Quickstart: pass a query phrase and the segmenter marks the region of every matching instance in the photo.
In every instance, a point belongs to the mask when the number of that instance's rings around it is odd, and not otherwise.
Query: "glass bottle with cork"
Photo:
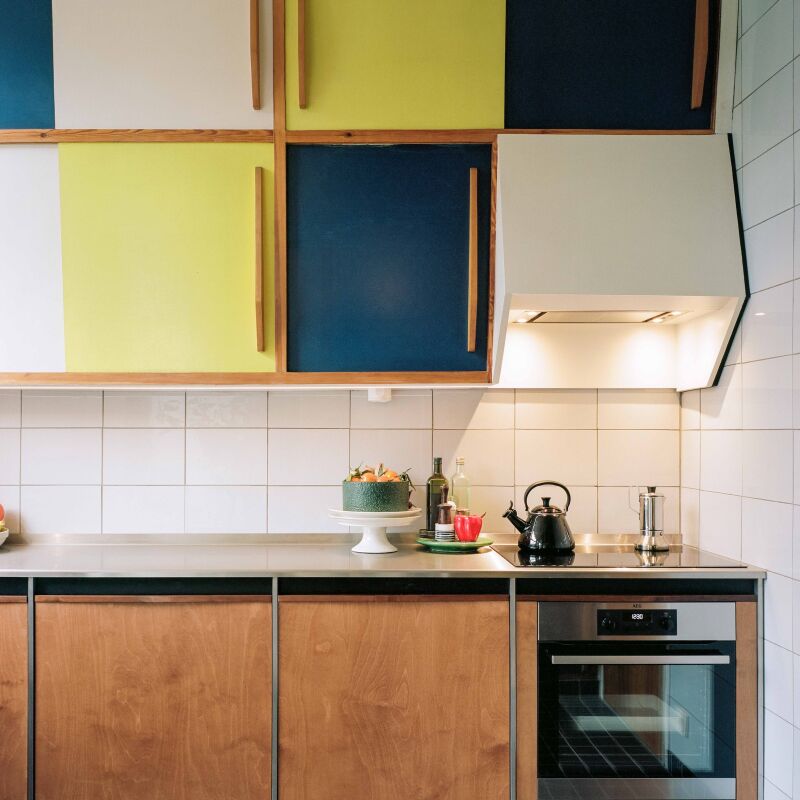
[[[433,538],[435,534],[435,528],[439,512],[439,506],[442,501],[442,490],[449,488],[448,482],[442,471],[442,457],[434,457],[433,462],[433,474],[428,478],[426,488],[426,535]]]
[[[455,504],[456,514],[470,514],[470,491],[471,485],[469,480],[464,471],[465,458],[461,457],[456,457],[456,471],[451,480],[451,499]]]

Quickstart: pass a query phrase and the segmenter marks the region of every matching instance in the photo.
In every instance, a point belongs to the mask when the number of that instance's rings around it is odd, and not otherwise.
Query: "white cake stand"
[[[329,515],[338,522],[343,525],[362,528],[362,537],[359,543],[352,548],[352,552],[358,553],[377,554],[397,552],[397,548],[387,539],[387,527],[405,527],[416,521],[423,514],[419,508],[413,507],[406,511],[394,512],[357,512],[329,509]]]

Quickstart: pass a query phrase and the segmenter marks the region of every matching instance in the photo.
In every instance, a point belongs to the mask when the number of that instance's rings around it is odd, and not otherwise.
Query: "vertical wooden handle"
[[[263,167],[255,167],[255,309],[257,350],[263,353],[265,349],[263,309],[263,256],[264,252],[263,243]]]
[[[301,109],[307,108],[307,88],[306,65],[305,40],[306,18],[306,5],[305,0],[297,0],[298,40],[298,104]]]
[[[696,0],[692,79],[691,100],[691,109],[696,109],[702,107],[705,84],[705,79],[708,60],[709,34],[709,0]]]
[[[257,110],[261,110],[260,66],[260,0],[250,0],[250,53],[251,71],[252,101],[253,109]]]
[[[468,259],[469,264],[468,285],[468,315],[467,352],[474,352],[476,347],[477,312],[478,302],[478,168],[470,168],[469,183],[469,236]]]

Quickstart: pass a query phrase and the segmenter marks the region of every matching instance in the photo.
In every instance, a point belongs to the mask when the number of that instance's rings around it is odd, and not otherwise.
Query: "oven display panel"
[[[598,609],[597,614],[597,636],[677,636],[677,609],[644,610],[630,609]]]

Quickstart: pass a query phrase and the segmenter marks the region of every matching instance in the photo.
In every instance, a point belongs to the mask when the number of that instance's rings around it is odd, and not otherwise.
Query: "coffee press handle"
[[[630,510],[634,512],[638,516],[640,512],[638,501],[638,495],[636,505],[633,504],[631,500],[631,492],[634,491],[638,494],[641,494],[642,487],[638,486],[632,486],[628,488],[628,503]]]

